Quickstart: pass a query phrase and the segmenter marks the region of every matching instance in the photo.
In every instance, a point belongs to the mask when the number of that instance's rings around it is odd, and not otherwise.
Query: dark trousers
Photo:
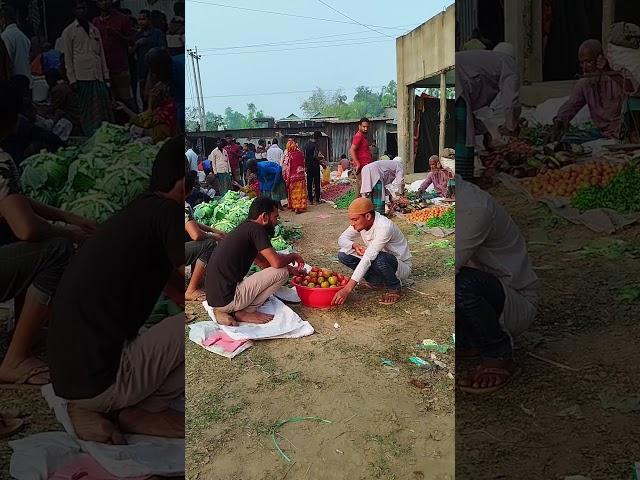
[[[307,165],[306,169],[307,171],[307,180],[308,198],[309,202],[314,201],[319,202],[321,193],[321,181],[320,168],[318,164],[313,165]],[[315,187],[315,193],[314,190],[314,185]]]
[[[505,293],[502,284],[493,274],[464,266],[456,276],[455,282],[456,304],[456,341],[459,347],[464,349],[471,348],[479,348],[482,358],[503,359],[508,359],[512,357],[512,351],[510,338],[499,323],[499,319],[503,311],[505,302]]]
[[[199,241],[191,241],[185,242],[185,265],[191,265],[198,260],[199,260],[206,265],[207,264],[212,253],[217,244],[213,238],[209,238]]]
[[[52,238],[36,242],[17,242],[5,245],[0,247],[0,301],[5,301],[22,294],[31,286],[38,290],[41,304],[48,304],[55,291],[60,280],[74,252],[73,243],[65,238]]]
[[[397,259],[392,255],[386,252],[380,252],[373,261],[364,278],[368,282],[377,286],[384,286],[390,290],[401,291],[401,283],[396,274],[398,263]],[[338,259],[342,264],[355,271],[361,259],[356,256],[347,254],[343,252],[338,252]]]

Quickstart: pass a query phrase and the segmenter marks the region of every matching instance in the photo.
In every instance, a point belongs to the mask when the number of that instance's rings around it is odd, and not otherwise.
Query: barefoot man
[[[218,244],[207,265],[205,281],[205,291],[208,304],[214,309],[218,323],[226,325],[237,325],[237,322],[258,323],[267,323],[274,317],[257,311],[267,300],[274,293],[286,283],[290,273],[295,273],[304,266],[304,261],[300,255],[293,253],[285,255],[277,253],[271,244],[270,238],[274,235],[277,222],[279,217],[278,202],[266,197],[258,197],[251,203],[248,219],[231,232]],[[263,270],[245,278],[253,263]],[[296,269],[288,265],[295,262]]]
[[[368,288],[381,288],[385,290],[379,303],[383,305],[397,304],[401,297],[401,282],[409,277],[411,269],[411,256],[406,238],[394,222],[374,211],[374,206],[370,198],[358,197],[349,206],[348,213],[351,225],[341,235],[338,240],[339,249],[338,258],[340,262],[354,271],[350,280],[344,288],[337,292],[332,301],[333,306],[343,304],[356,285],[360,284]]]
[[[153,164],[149,191],[134,200],[103,224],[94,236],[84,243],[63,275],[54,298],[47,345],[52,385],[57,396],[69,400],[68,411],[77,436],[83,440],[117,444],[125,442],[122,432],[176,438],[184,438],[184,414],[172,409],[171,405],[184,394],[184,314],[168,317],[140,335],[139,330],[149,317],[162,291],[177,304],[184,306],[184,229],[182,218],[185,195],[184,177],[189,168],[184,152],[184,135],[170,139],[162,146]]]
[[[469,182],[456,178],[457,209],[456,256],[456,320],[457,354],[461,357],[481,357],[480,364],[458,383],[460,390],[472,393],[490,393],[506,385],[518,371],[513,361],[512,348],[512,338],[527,329],[535,318],[537,300],[536,289],[537,277],[531,266],[525,241],[516,224],[505,210],[490,195]]]

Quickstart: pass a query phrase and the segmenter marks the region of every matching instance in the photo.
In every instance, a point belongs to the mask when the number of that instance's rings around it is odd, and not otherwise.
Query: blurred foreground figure
[[[480,357],[480,363],[459,380],[458,385],[461,390],[472,393],[490,393],[504,386],[519,372],[513,358],[512,339],[526,330],[534,320],[537,308],[537,277],[532,268],[524,239],[515,223],[503,207],[486,192],[457,176],[456,181],[456,278],[455,282],[456,298],[456,337],[458,358]]]

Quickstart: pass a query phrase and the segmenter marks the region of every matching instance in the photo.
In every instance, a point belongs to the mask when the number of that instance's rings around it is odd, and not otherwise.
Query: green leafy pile
[[[248,218],[249,209],[253,199],[243,196],[239,192],[228,191],[219,202],[213,201],[197,205],[194,210],[194,217],[196,221],[205,225],[211,226],[227,233],[234,229]],[[291,248],[291,241],[300,238],[302,234],[299,227],[287,228],[279,224],[276,227],[275,235],[271,242],[273,247],[277,250],[285,250]]]
[[[152,166],[160,145],[149,145],[135,142],[131,142],[126,128],[104,123],[81,148],[71,147],[62,149],[55,153],[40,153],[28,158],[23,163],[24,168],[21,178],[21,183],[26,195],[36,200],[102,222],[147,189]]]
[[[445,211],[442,215],[437,217],[433,217],[427,220],[426,225],[428,227],[438,227],[452,229],[450,228],[455,228],[455,208],[450,208]]]
[[[581,212],[593,209],[604,208],[609,208],[621,213],[628,213],[640,211],[640,166],[637,162],[626,167],[607,184],[603,187],[586,187],[579,189],[570,204]]]
[[[354,190],[351,190],[339,198],[335,201],[336,208],[341,209],[347,209],[356,197],[356,194]]]

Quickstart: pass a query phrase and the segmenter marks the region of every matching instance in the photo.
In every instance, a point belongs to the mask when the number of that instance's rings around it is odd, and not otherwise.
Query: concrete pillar
[[[444,152],[445,144],[445,131],[447,111],[446,90],[446,72],[441,72],[440,77],[440,114],[439,137],[439,156],[443,156]]]

